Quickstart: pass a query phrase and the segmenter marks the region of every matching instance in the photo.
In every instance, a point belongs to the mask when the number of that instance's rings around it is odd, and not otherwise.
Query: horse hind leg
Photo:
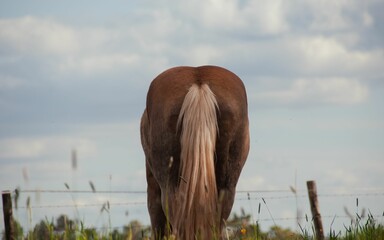
[[[161,189],[156,179],[153,174],[149,163],[151,162],[150,156],[149,133],[149,126],[147,112],[145,109],[141,121],[141,140],[143,149],[145,153],[146,159],[146,168],[147,190],[147,203],[148,211],[150,216],[152,232],[153,239],[161,239],[171,231],[167,231],[167,221],[162,206],[162,202],[161,195],[162,197]]]
[[[224,164],[222,163],[220,164],[221,168],[217,170],[217,181],[219,197],[219,207],[221,222],[221,224],[224,224],[223,219],[226,220],[229,216],[232,209],[235,198],[236,190],[236,186],[240,176],[243,167],[246,161],[248,155],[249,149],[249,135],[248,122],[244,122],[243,128],[241,128],[235,136],[232,141],[229,141],[223,144],[225,146],[220,150],[222,150],[219,159],[224,159],[228,162]]]
[[[149,167],[147,162],[146,170],[148,187],[147,192],[147,197],[148,211],[149,211],[152,228],[152,235],[155,237],[152,239],[163,239],[167,232],[166,230],[167,226],[167,222],[166,217],[163,210],[161,200],[161,190]]]

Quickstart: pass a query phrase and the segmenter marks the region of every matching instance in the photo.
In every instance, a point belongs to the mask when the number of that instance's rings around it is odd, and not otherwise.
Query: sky
[[[251,150],[237,187],[238,192],[233,212],[240,214],[242,208],[266,230],[275,224],[297,230],[295,218],[298,211],[300,217],[311,216],[306,191],[306,180],[316,180],[320,207],[325,229],[341,229],[351,221],[346,215],[370,210],[378,221],[384,222],[384,69],[384,1],[377,0],[367,1],[332,0],[314,1],[253,0],[141,1],[28,1],[21,4],[16,1],[0,0],[0,191],[19,189],[22,193],[15,216],[27,230],[41,220],[54,218],[62,213],[82,219],[87,226],[104,226],[111,222],[112,227],[119,227],[136,218],[147,226],[145,165],[139,134],[139,124],[150,82],[163,71],[174,66],[220,65],[236,73],[244,82],[248,96],[251,142]],[[72,193],[65,190],[91,191],[90,181],[97,191],[123,191],[116,193]],[[100,210],[105,202],[110,202],[110,215]],[[72,164],[72,152],[76,153],[77,165]],[[32,207],[30,212],[25,204],[28,198]],[[301,220],[302,224],[310,228],[310,223]],[[45,190],[65,191],[53,193]],[[291,187],[296,190],[296,199]]]

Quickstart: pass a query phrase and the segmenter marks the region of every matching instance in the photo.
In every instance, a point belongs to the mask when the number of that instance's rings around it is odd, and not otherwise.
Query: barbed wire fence
[[[27,198],[27,204],[23,206],[12,206],[14,210],[21,209],[38,211],[50,209],[74,209],[97,208],[102,211],[103,209],[107,210],[106,203],[109,209],[119,207],[130,207],[141,206],[146,209],[146,191],[139,191],[123,190],[119,191],[113,190],[102,191],[90,190],[55,190],[53,189],[39,190],[28,189],[24,190],[17,189],[11,192],[14,200],[21,195],[40,194],[55,196],[65,194],[73,196],[76,195],[88,195],[97,194],[97,196],[104,196],[105,201],[101,201],[96,199],[90,200],[86,202],[81,202],[73,199],[69,199],[65,202],[61,201],[58,203],[53,202],[41,204],[37,203],[33,204]],[[308,195],[305,190],[296,191],[284,189],[278,189],[276,190],[245,190],[237,191],[235,201],[246,204],[248,202],[253,204],[257,203],[260,212],[260,204],[266,205],[272,201],[276,201],[283,205],[287,201],[301,199],[307,199]],[[334,191],[319,193],[318,196],[321,199],[334,199],[347,197],[356,199],[356,205],[358,205],[358,199],[365,197],[374,198],[379,203],[383,203],[384,194],[384,189],[371,189],[367,188],[352,192],[343,192],[339,193]],[[291,221],[308,221],[308,215],[290,217],[274,217],[270,212],[268,216],[262,216],[258,215],[255,221],[259,223],[272,223],[276,226],[276,222]],[[351,219],[356,217],[344,209],[345,214],[325,214],[321,216],[324,219]],[[380,212],[372,212],[371,215],[377,220],[384,221],[384,203]],[[117,196],[121,195],[133,200],[123,201],[119,198],[116,200],[107,200],[113,196]],[[128,225],[121,225],[110,226],[111,229],[122,229]],[[149,225],[141,225],[140,228],[149,228]],[[1,213],[4,211],[4,207],[0,206]],[[102,229],[99,227],[93,227],[96,229]]]
[[[268,200],[272,200],[302,198],[308,198],[308,195],[304,194],[296,195],[289,194],[288,195],[289,191],[283,190],[271,190],[273,191],[265,190],[253,190],[249,191],[237,191],[237,194],[242,193],[254,193],[258,194],[263,193],[287,193],[283,195],[271,196],[247,197],[248,196],[236,197],[235,201],[263,200],[262,199]],[[358,192],[354,193],[332,193],[318,194],[318,197],[325,198],[352,197],[358,198],[359,197],[384,197],[384,192],[373,192],[369,193]],[[36,194],[47,193],[56,194],[60,193],[67,194],[90,194],[95,192],[84,190],[72,190],[68,191],[64,190],[21,190],[20,193],[32,193]],[[71,203],[67,204],[63,204],[57,205],[58,204],[46,205],[33,205],[29,207],[33,209],[36,208],[62,208],[83,207],[91,207],[100,206],[100,203],[88,203],[82,204]],[[137,194],[146,195],[146,191],[98,191],[95,193],[102,194]],[[148,203],[145,201],[129,201],[127,202],[110,202],[110,206],[133,205],[144,205]],[[17,208],[23,209],[28,208],[27,206],[20,206]],[[1,211],[4,208],[0,207]]]

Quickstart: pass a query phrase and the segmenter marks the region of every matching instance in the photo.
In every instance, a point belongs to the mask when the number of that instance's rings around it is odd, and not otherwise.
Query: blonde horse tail
[[[179,114],[177,125],[181,132],[180,142],[181,144],[180,167],[180,180],[178,189],[176,194],[177,198],[175,209],[175,225],[173,230],[178,239],[194,239],[197,237],[204,239],[212,239],[215,230],[219,228],[217,218],[217,207],[218,197],[215,174],[214,159],[216,140],[218,128],[216,109],[218,106],[215,96],[207,84],[193,84],[186,95]],[[202,232],[208,227],[211,231]]]

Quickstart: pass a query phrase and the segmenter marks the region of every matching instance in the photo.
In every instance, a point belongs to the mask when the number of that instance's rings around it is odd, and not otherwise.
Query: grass
[[[357,214],[355,223],[353,224],[352,222],[351,226],[345,227],[345,233],[342,239],[353,239],[360,240],[367,239],[384,240],[384,226],[381,224],[377,224],[372,214],[369,211],[368,218],[365,222],[363,222],[361,217]],[[330,235],[330,239],[339,239],[336,234],[335,234],[331,232]]]
[[[288,229],[284,229],[278,226],[271,227],[269,231],[265,232],[261,232],[258,225],[239,226],[236,232],[231,239],[258,240],[278,240],[282,239],[293,240],[299,239],[306,240],[316,240],[313,224],[312,223],[310,229],[305,228],[301,228],[299,233],[294,232]],[[331,229],[326,235],[326,239],[333,240],[384,240],[384,226],[376,221],[371,214],[369,214],[367,220],[363,221],[360,217],[360,220],[353,223],[349,226],[345,226],[344,230],[337,233]]]
[[[141,229],[133,224],[125,228],[122,232],[115,230],[106,234],[102,234],[93,228],[86,228],[83,222],[78,223],[68,220],[65,224],[64,229],[58,229],[54,222],[47,219],[34,226],[36,227],[24,237],[22,230],[18,224],[16,239],[26,239],[30,240],[37,239],[62,240],[122,240],[149,239],[149,229]],[[313,234],[313,229],[302,229],[300,234],[287,229],[284,229],[278,226],[271,227],[269,231],[263,232],[260,230],[258,224],[254,225],[241,226],[231,226],[234,230],[228,239],[235,240],[282,240],[280,239],[293,240],[299,239],[306,240],[316,239]],[[384,226],[377,223],[370,213],[367,220],[363,221],[359,221],[349,226],[345,226],[345,230],[337,233],[331,230],[325,239],[334,240],[384,240]]]
[[[106,232],[93,228],[87,228],[83,222],[69,219],[63,215],[56,220],[56,225],[53,220],[46,219],[37,224],[32,230],[25,234],[23,233],[23,229],[17,221],[14,222],[15,230],[15,239],[26,239],[31,240],[38,239],[61,240],[122,240],[149,239],[150,235],[150,231],[149,227],[142,227],[138,221],[133,221],[127,226],[120,230],[115,229]],[[279,240],[283,239],[292,240],[300,239],[305,240],[312,240],[316,239],[312,220],[306,217],[306,223],[305,227],[301,226],[299,232],[295,232],[275,225],[265,232],[261,231],[258,221],[250,225],[249,222],[251,215],[242,211],[240,216],[234,214],[227,224],[226,239],[235,240]],[[326,239],[333,240],[384,240],[384,225],[377,222],[370,211],[365,219],[357,213],[349,226],[344,226],[344,230],[337,232],[331,228],[326,234]],[[169,240],[174,238],[164,239]]]
[[[38,239],[61,240],[119,240],[150,239],[150,227],[142,227],[138,221],[133,221],[128,225],[121,229],[112,229],[110,217],[110,205],[108,200],[102,204],[100,214],[108,213],[108,230],[98,229],[86,227],[86,223],[76,220],[70,220],[64,215],[60,216],[55,222],[47,218],[36,225],[33,229],[26,233],[23,232],[23,229],[17,221],[14,221],[15,239],[26,239],[31,240]],[[299,225],[298,232],[282,228],[277,226],[272,213],[266,201],[263,197],[261,202],[258,206],[257,217],[256,222],[253,216],[253,209],[251,201],[249,201],[252,214],[246,214],[243,209],[240,216],[233,214],[230,219],[226,222],[227,229],[224,235],[225,239],[236,240],[279,240],[283,239],[292,240],[300,239],[305,240],[309,240],[316,239],[314,225],[312,220],[305,215],[306,225],[304,226]],[[364,213],[348,214],[351,219],[351,223],[342,230],[337,232],[332,229],[333,221],[328,232],[325,232],[326,239],[333,240],[371,240],[384,240],[384,224],[377,221],[369,210],[366,218]],[[259,223],[261,207],[263,203],[267,211],[274,224],[269,230],[263,232],[260,228]],[[75,196],[71,195],[77,215],[79,217]],[[19,197],[19,188],[15,192],[15,204],[17,207],[17,201]],[[89,183],[93,193],[97,193],[94,184],[91,182]],[[30,210],[30,199],[28,196],[27,205],[27,209]],[[69,190],[69,185],[65,184],[66,189]],[[175,239],[173,237],[163,240],[168,240]],[[1,239],[6,239],[3,233]],[[358,199],[356,199],[356,204],[358,207]],[[28,219],[31,217],[28,211]],[[168,225],[168,231],[170,231],[170,226]],[[248,193],[248,201],[250,197]]]

